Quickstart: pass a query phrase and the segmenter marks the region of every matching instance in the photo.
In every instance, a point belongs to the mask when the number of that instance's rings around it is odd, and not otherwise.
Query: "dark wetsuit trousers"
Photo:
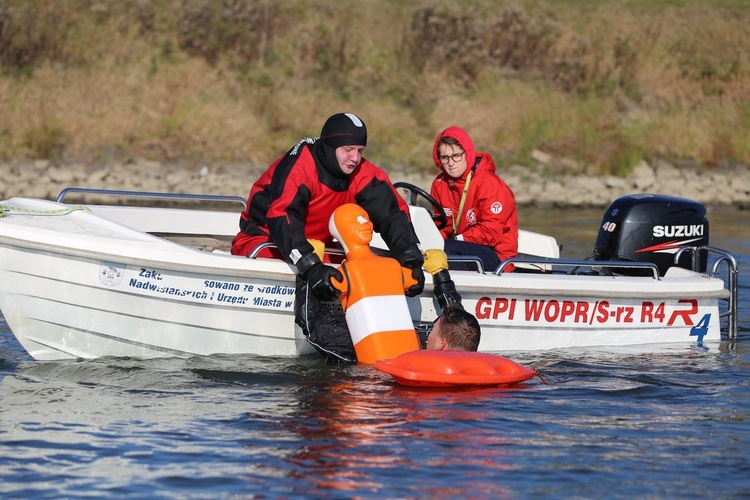
[[[493,248],[479,244],[451,239],[445,241],[444,250],[449,257],[453,257],[478,258],[482,262],[485,271],[494,272],[500,264],[501,261],[495,252]],[[476,265],[471,263],[455,262],[450,262],[448,267],[452,270],[476,270]]]
[[[329,301],[322,301],[317,298],[308,284],[299,274],[296,279],[295,312],[295,321],[301,328],[308,342],[325,358],[328,363],[356,363],[357,359],[350,333],[345,318],[345,314],[339,300]]]

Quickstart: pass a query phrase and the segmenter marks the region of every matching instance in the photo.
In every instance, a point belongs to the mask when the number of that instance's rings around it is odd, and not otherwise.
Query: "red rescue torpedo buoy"
[[[344,278],[343,282],[332,280],[333,285],[342,292],[341,301],[359,363],[373,364],[377,359],[392,358],[406,352],[419,349],[419,344],[404,292],[416,283],[410,269],[404,268],[394,259],[375,255],[369,246],[373,233],[373,225],[364,209],[355,204],[346,204],[337,208],[332,215],[329,224],[330,233],[342,244],[346,253],[346,260],[339,268]]]
[[[404,353],[392,359],[383,359],[376,361],[375,368],[390,375],[400,384],[408,386],[437,387],[458,386],[502,386],[520,383],[538,375],[537,371],[502,356],[493,354],[464,351],[417,351]]]

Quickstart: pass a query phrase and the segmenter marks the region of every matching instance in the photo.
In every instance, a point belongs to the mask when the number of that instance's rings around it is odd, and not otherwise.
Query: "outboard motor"
[[[595,245],[593,256],[594,260],[607,261],[624,261],[651,262],[657,264],[661,277],[674,263],[674,255],[681,246],[700,246],[709,244],[709,224],[706,218],[706,209],[702,204],[686,199],[669,196],[645,194],[636,194],[617,198],[604,214]],[[677,266],[692,269],[692,252],[686,252],[680,258]],[[616,269],[618,274],[643,275],[643,270]],[[707,261],[706,253],[702,252],[700,260],[700,271],[705,272]]]

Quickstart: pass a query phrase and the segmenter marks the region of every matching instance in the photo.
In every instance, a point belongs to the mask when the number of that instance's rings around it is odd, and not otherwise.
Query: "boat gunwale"
[[[272,279],[294,282],[295,272],[288,266],[289,273],[262,269],[249,269],[245,267],[226,267],[212,266],[201,263],[179,262],[145,258],[128,255],[124,253],[120,254],[109,252],[88,250],[67,246],[41,242],[36,242],[0,235],[0,246],[6,246],[13,247],[22,252],[30,250],[45,253],[51,256],[58,255],[62,257],[68,255],[95,261],[111,261],[119,264],[153,268],[163,270],[185,272],[191,274],[208,274],[232,277]],[[205,252],[160,238],[164,241],[182,248],[201,253],[204,260],[213,257],[224,260],[228,255]],[[234,256],[237,262],[246,262],[241,258]]]
[[[196,274],[206,274],[223,276],[231,278],[252,278],[284,281],[293,284],[295,275],[290,266],[288,273],[258,269],[215,267],[202,264],[178,264],[168,261],[135,257],[129,255],[79,249],[73,247],[27,241],[0,235],[0,245],[11,246],[22,252],[30,250],[45,253],[52,257],[63,258],[67,255],[94,261],[111,261],[119,264]],[[707,299],[720,299],[729,297],[729,291],[725,288],[713,290],[666,291],[652,287],[643,290],[633,291],[608,290],[604,288],[591,289],[557,288],[544,287],[542,280],[539,288],[511,286],[492,286],[478,285],[471,280],[472,274],[468,279],[455,272],[454,280],[467,299],[470,295],[482,294],[557,297],[631,299],[681,299],[692,298]],[[659,282],[650,277],[605,277],[574,275],[558,275],[555,279],[574,282],[603,278],[607,280],[616,280],[623,279],[648,281],[649,284]],[[512,276],[478,275],[479,279],[490,278],[500,281],[537,280],[539,276],[522,274]],[[214,254],[190,248],[173,242],[168,242],[177,246],[203,253],[208,258]],[[433,286],[428,278],[424,291],[432,293]],[[702,276],[706,279],[721,281],[716,278],[695,273],[697,277]],[[225,258],[226,254],[216,254],[217,258]],[[262,259],[274,261],[277,259]]]

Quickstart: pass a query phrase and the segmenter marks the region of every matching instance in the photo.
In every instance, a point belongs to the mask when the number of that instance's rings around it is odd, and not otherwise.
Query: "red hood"
[[[466,154],[467,168],[461,178],[464,179],[468,174],[470,172],[476,161],[476,152],[472,141],[468,133],[462,129],[456,126],[451,126],[439,134],[433,146],[433,159],[436,167],[445,172],[443,166],[438,157],[438,145],[440,140],[444,137],[451,137],[456,139]]]

